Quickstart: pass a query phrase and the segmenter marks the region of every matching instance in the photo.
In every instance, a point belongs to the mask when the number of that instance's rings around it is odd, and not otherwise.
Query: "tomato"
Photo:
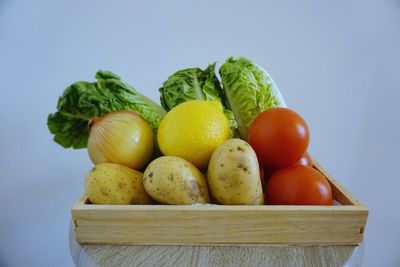
[[[299,165],[312,167],[313,165],[313,161],[310,155],[306,152],[299,160],[295,165]]]
[[[286,108],[271,108],[259,114],[251,125],[249,130],[248,141],[255,151],[262,165],[273,169],[292,165],[296,163],[306,151],[309,143],[309,130],[305,121],[295,112]]]
[[[268,204],[279,205],[332,205],[333,198],[332,197],[332,190],[330,185],[326,178],[318,171],[310,167],[302,166],[291,166],[280,169],[273,174],[268,181],[265,189],[266,199]]]
[[[279,170],[279,168],[275,168],[263,167],[260,163],[260,174],[263,187],[264,189],[268,180],[272,175],[274,173]],[[313,161],[310,155],[307,152],[293,165],[290,166],[306,166],[313,167]]]

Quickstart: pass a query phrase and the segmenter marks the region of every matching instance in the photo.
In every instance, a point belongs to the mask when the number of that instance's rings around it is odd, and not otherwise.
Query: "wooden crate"
[[[79,243],[110,244],[210,244],[242,245],[251,244],[292,244],[315,245],[358,245],[363,239],[363,235],[369,211],[319,165],[315,164],[315,168],[325,175],[331,184],[335,200],[339,204],[332,206],[285,206],[281,205],[247,206],[213,205],[98,205],[90,204],[84,195],[71,209],[76,237]]]

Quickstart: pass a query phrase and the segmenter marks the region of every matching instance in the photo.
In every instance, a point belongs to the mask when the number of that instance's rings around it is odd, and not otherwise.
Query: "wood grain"
[[[177,245],[159,246],[137,245],[130,246],[110,245],[86,245],[78,244],[75,238],[73,227],[71,227],[69,239],[72,257],[77,267],[86,266],[84,267],[135,266],[169,266],[174,267],[185,266],[196,267],[219,266],[223,267],[228,266],[271,266],[275,267],[286,266],[325,266],[334,267],[345,266],[349,267],[362,266],[364,247],[363,243],[358,246],[284,246],[280,245],[246,246],[210,246],[206,245],[184,246]]]
[[[324,170],[316,163],[315,168],[325,175],[332,185],[334,197],[341,205],[329,206],[273,206],[269,205],[259,206],[196,205],[90,205],[84,195],[73,207],[72,212],[75,232],[77,239],[80,243],[107,244],[231,244],[319,244],[323,245],[338,244],[356,245],[362,241],[365,226],[368,214],[368,210]]]

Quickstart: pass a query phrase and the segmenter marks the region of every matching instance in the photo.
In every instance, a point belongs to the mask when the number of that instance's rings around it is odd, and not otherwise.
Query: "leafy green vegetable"
[[[232,136],[237,136],[237,123],[232,112],[229,108],[228,102],[227,102],[219,81],[215,74],[215,69],[216,63],[210,65],[204,70],[197,68],[191,68],[180,70],[171,75],[163,84],[163,85],[159,90],[161,94],[160,99],[161,105],[168,111],[183,102],[196,99],[209,101],[216,100],[220,101],[224,108],[224,113],[228,119],[232,132]]]
[[[269,108],[286,106],[285,102],[278,88],[268,73],[259,66],[248,60],[242,57],[235,59],[231,57],[221,66],[219,70],[226,98],[238,124],[239,133],[242,139],[247,140],[249,127],[258,114]]]
[[[122,81],[120,77],[109,71],[98,71],[95,76],[97,81],[92,83],[81,81],[75,83],[66,88],[62,96],[58,99],[57,112],[49,115],[47,123],[49,130],[54,136],[54,141],[66,148],[70,147],[77,149],[86,147],[89,134],[89,130],[88,123],[95,117],[102,116],[108,113],[119,110],[128,110],[136,112],[143,116],[153,129],[157,129],[161,120],[166,113],[164,109],[153,101]]]

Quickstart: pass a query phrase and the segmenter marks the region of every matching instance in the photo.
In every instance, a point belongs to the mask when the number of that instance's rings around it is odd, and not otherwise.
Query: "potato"
[[[152,201],[144,189],[143,184],[143,174],[130,168],[120,164],[110,163],[97,164],[97,165],[91,169],[85,179],[85,192],[91,203],[96,204],[150,204]]]
[[[155,200],[164,204],[178,204],[185,205],[197,203],[209,203],[209,195],[206,180],[199,170],[189,162],[181,158],[173,156],[162,156],[151,162],[145,170],[143,179],[144,187],[148,194]]]
[[[212,155],[209,164],[207,178],[210,191],[213,198],[221,204],[234,205],[262,205],[264,200],[257,157],[254,151],[248,143],[240,139],[230,139],[217,148]]]

